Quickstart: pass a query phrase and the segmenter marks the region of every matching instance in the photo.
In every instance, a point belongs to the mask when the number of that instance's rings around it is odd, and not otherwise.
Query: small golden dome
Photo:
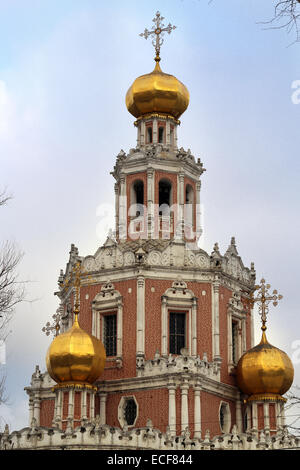
[[[288,391],[292,384],[294,375],[294,370],[292,362],[286,353],[268,343],[264,329],[263,331],[261,342],[256,346],[243,354],[237,365],[236,377],[238,386],[242,392],[249,396],[248,401],[257,400],[283,400],[282,395]]]
[[[172,75],[163,73],[160,67],[158,57],[154,70],[150,73],[137,78],[127,92],[126,97],[126,105],[129,112],[137,118],[147,114],[158,113],[166,115],[170,115],[176,119],[180,117],[187,108],[189,103],[189,93],[185,85]]]
[[[76,313],[74,323],[69,330],[55,337],[49,347],[46,359],[46,363],[49,374],[58,384],[63,384],[70,383],[75,384],[82,383],[93,384],[103,372],[106,359],[106,353],[102,342],[82,329],[79,325]]]

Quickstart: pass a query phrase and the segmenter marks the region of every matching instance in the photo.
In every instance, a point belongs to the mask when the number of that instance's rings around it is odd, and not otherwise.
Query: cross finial
[[[256,297],[252,296],[251,301],[252,305],[257,301],[259,308],[259,313],[261,316],[262,326],[261,328],[264,332],[266,329],[265,325],[267,320],[267,315],[269,312],[269,303],[273,301],[273,306],[277,306],[278,300],[282,300],[283,296],[279,294],[277,290],[273,290],[272,294],[268,293],[271,286],[270,284],[265,284],[265,279],[262,279],[260,285],[256,285],[255,288],[258,293]]]
[[[154,36],[152,40],[152,43],[155,48],[156,54],[155,61],[158,62],[160,61],[160,47],[162,46],[163,42],[164,33],[166,32],[169,34],[177,27],[172,25],[170,23],[166,27],[163,22],[165,18],[161,16],[159,11],[157,11],[155,18],[152,20],[155,25],[152,30],[145,29],[143,33],[140,33],[140,36],[146,39],[150,36]]]
[[[59,334],[61,317],[61,312],[59,307],[56,312],[52,317],[54,321],[52,324],[49,322],[46,323],[45,327],[42,328],[42,331],[48,336],[52,333],[56,336]]]

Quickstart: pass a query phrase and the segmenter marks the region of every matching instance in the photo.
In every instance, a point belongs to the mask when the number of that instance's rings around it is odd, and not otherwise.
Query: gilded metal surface
[[[242,356],[238,362],[236,374],[238,387],[246,394],[250,396],[248,400],[251,401],[260,397],[260,399],[270,400],[272,396],[276,400],[276,396],[280,396],[287,392],[292,384],[294,375],[294,369],[291,361],[286,353],[268,343],[265,332],[263,329],[261,342]]]
[[[84,383],[93,384],[103,372],[105,364],[106,358],[105,348],[100,340],[81,329],[77,319],[77,315],[75,315],[75,320],[73,326],[66,332],[55,337],[48,350],[46,360],[47,368],[50,375],[58,384],[68,383]]]
[[[189,102],[189,93],[185,85],[179,81],[176,77],[162,72],[158,62],[157,61],[153,72],[141,76],[137,78],[129,89],[126,95],[126,105],[129,112],[137,118],[149,114],[155,113],[169,115],[176,119],[187,109]]]

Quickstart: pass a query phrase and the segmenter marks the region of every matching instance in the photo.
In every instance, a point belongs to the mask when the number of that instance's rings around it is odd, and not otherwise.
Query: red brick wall
[[[270,403],[269,406],[269,411],[270,425],[270,429],[276,429],[276,418],[275,405],[274,403]]]
[[[258,426],[258,430],[260,430],[264,429],[264,411],[263,404],[258,404],[257,407]]]
[[[146,390],[140,391],[136,390],[125,393],[116,393],[108,395],[106,407],[107,409],[106,415],[107,419],[107,425],[121,427],[118,418],[118,407],[122,396],[130,396],[134,395],[138,403],[138,417],[134,427],[142,427],[146,426],[147,419],[151,419],[154,427],[158,428],[164,433],[168,424],[168,389],[164,388],[160,389]]]
[[[74,402],[74,418],[75,420],[79,420],[81,417],[81,392],[79,392],[75,391]]]
[[[228,326],[227,315],[228,305],[229,301],[232,296],[232,291],[222,286],[221,285],[219,296],[220,302],[219,311],[220,333],[220,354],[222,358],[221,373],[221,381],[228,384],[232,385],[236,385],[236,381],[234,376],[228,374]]]
[[[52,426],[52,421],[54,417],[55,404],[55,400],[53,399],[46,399],[41,401],[40,416],[40,424],[41,426],[50,427]]]
[[[210,436],[220,435],[222,432],[220,425],[219,418],[219,410],[221,402],[226,402],[229,404],[231,416],[231,424],[230,431],[235,423],[236,425],[236,420],[235,403],[229,400],[223,399],[203,391],[201,393],[201,398],[202,432],[202,437],[204,437],[206,429],[210,429]]]
[[[99,380],[108,380],[126,377],[131,377],[136,375],[136,304],[137,294],[136,290],[137,284],[136,278],[131,280],[121,281],[114,281],[115,289],[119,291],[123,298],[123,366],[121,369],[117,369],[113,362],[107,360],[104,372],[101,376]],[[81,303],[80,326],[91,334],[92,328],[92,302],[95,297],[101,290],[102,284],[97,285],[85,286],[81,287]],[[88,294],[90,298],[86,299],[86,294]],[[130,287],[131,289],[131,293],[127,292]],[[127,341],[129,337],[131,341]]]
[[[62,419],[66,419],[68,415],[68,411],[69,397],[69,392],[63,392],[63,402],[62,415]]]
[[[161,352],[161,297],[169,287],[170,289],[173,281],[169,280],[155,280],[145,279],[145,329],[146,333],[145,338],[145,353],[146,359],[152,359],[157,349]],[[202,359],[204,351],[208,354],[208,359],[212,361],[212,341],[211,302],[211,287],[209,283],[189,282],[187,285],[189,289],[193,291],[198,300],[197,321],[197,352]],[[202,296],[202,291],[206,291],[206,295]],[[150,291],[153,286],[156,292]],[[177,308],[171,309],[175,311]]]

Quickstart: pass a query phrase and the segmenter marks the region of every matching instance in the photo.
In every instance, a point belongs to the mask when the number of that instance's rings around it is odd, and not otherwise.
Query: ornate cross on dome
[[[165,26],[163,22],[162,22],[165,18],[160,15],[160,12],[156,12],[156,17],[151,21],[153,21],[155,25],[154,29],[151,30],[145,29],[143,33],[140,33],[140,36],[145,38],[146,40],[150,36],[151,36],[155,35],[152,41],[152,43],[155,48],[156,54],[155,61],[158,62],[160,61],[160,47],[162,46],[164,33],[166,32],[169,34],[177,27],[170,24],[172,23],[167,24],[169,26]]]
[[[259,314],[261,315],[262,327],[262,331],[267,330],[265,325],[267,320],[267,315],[269,312],[269,304],[272,300],[274,306],[277,306],[278,300],[282,300],[283,296],[279,294],[277,290],[273,290],[272,296],[269,292],[271,285],[269,284],[265,284],[265,279],[262,279],[260,285],[256,285],[255,288],[258,293],[256,297],[252,296],[251,301],[252,305],[257,301],[259,308]]]
[[[54,321],[52,324],[49,322],[46,323],[45,327],[42,328],[42,330],[48,337],[52,332],[56,337],[59,333],[60,327],[61,313],[59,307],[56,312],[52,317]]]

